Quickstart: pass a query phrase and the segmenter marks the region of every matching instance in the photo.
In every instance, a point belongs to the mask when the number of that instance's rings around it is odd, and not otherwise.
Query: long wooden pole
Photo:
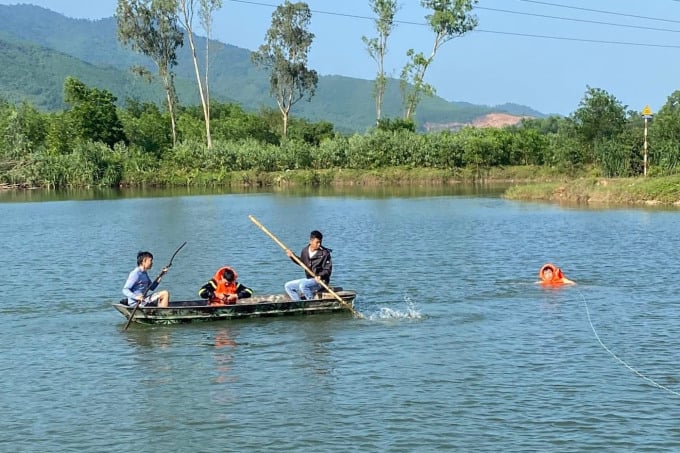
[[[364,318],[364,316],[353,308],[352,305],[347,303],[322,280],[318,279],[318,283],[328,292],[338,300],[342,306],[351,311],[354,316],[360,318]],[[286,252],[290,249],[283,243],[252,215],[249,215],[249,219]],[[316,278],[316,274],[307,266],[293,253],[292,256],[293,260],[305,270],[309,274]]]
[[[149,287],[145,290],[142,296],[142,300],[137,303],[133,309],[133,310],[123,330],[127,330],[136,312],[138,307],[140,306],[149,290],[154,283],[158,282],[161,278],[167,271],[172,265],[174,258],[181,249],[187,244],[186,240],[175,252],[172,256],[168,265],[166,265]]]

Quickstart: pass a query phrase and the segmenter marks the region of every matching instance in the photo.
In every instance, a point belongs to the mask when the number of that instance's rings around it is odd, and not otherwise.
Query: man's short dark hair
[[[312,230],[310,234],[310,239],[314,238],[319,240],[320,241],[324,240],[323,239],[323,235],[320,231],[316,230]]]
[[[147,258],[147,257],[152,259],[153,261],[153,256],[150,252],[146,251],[139,251],[137,255],[137,265],[141,265],[144,259]]]

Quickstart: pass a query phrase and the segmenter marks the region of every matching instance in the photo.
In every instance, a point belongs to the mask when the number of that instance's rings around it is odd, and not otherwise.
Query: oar
[[[318,281],[322,287],[339,301],[342,306],[351,311],[354,316],[360,318],[365,318],[362,314],[355,310],[351,305],[346,302],[336,293],[322,280],[318,278]],[[264,226],[252,215],[249,215],[249,219],[285,251],[290,250],[281,241]],[[300,265],[306,272],[316,278],[316,274],[307,266],[293,253],[292,257],[296,263]]]
[[[162,277],[172,265],[174,258],[177,254],[187,243],[186,240],[174,253],[171,258],[169,262],[163,269],[152,283],[144,292],[142,296],[142,300],[137,303],[134,308],[125,325],[124,330],[127,330],[135,314],[137,309],[141,304],[149,290],[154,284],[159,282]]]

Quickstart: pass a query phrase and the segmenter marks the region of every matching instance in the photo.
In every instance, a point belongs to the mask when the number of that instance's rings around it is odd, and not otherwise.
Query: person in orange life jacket
[[[137,254],[137,267],[131,271],[126,281],[122,290],[123,294],[127,297],[127,304],[132,307],[141,302],[141,306],[149,306],[168,307],[170,297],[168,291],[164,290],[153,293],[148,293],[155,290],[163,275],[168,271],[168,267],[163,268],[159,276],[157,281],[152,282],[147,272],[153,266],[153,255],[147,251],[142,251]]]
[[[310,233],[309,245],[303,248],[298,259],[308,267],[316,276],[315,278],[305,270],[305,278],[293,280],[286,282],[284,286],[286,292],[294,302],[299,300],[303,297],[308,300],[313,299],[314,293],[322,289],[321,282],[329,284],[332,271],[331,249],[322,246],[323,235],[320,231],[315,230]],[[291,250],[287,249],[285,254],[298,264],[293,258],[294,254]]]
[[[561,269],[557,267],[552,264],[548,263],[541,267],[539,271],[539,275],[540,281],[536,283],[543,285],[554,285],[571,284],[575,284],[575,282],[565,277]]]
[[[200,288],[198,293],[201,298],[205,299],[209,299],[209,305],[219,305],[232,304],[236,303],[238,299],[250,298],[254,292],[250,289],[237,281],[238,276],[232,268],[226,266],[219,269],[211,279],[204,285]]]

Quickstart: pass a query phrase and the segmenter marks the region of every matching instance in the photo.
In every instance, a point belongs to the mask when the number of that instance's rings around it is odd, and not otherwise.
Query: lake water
[[[492,190],[438,188],[332,192],[222,194],[181,192],[37,194],[3,194],[0,205],[2,248],[0,315],[0,452],[325,451],[488,451],[651,452],[680,450],[680,287],[677,251],[680,216],[679,210],[597,209],[503,200]],[[280,293],[285,281],[302,275],[279,247],[247,219],[250,213],[296,252],[306,244],[310,229],[321,229],[334,257],[333,284],[359,291],[356,308],[366,319],[342,315],[247,320],[163,327],[132,326],[124,332],[125,319],[112,308],[139,250],[150,249],[156,256],[152,279],[183,241],[188,241],[161,284],[176,299],[194,298],[199,287],[223,264],[235,266],[242,282],[260,293]],[[534,284],[538,270],[546,261],[556,263],[577,286],[547,290]]]

